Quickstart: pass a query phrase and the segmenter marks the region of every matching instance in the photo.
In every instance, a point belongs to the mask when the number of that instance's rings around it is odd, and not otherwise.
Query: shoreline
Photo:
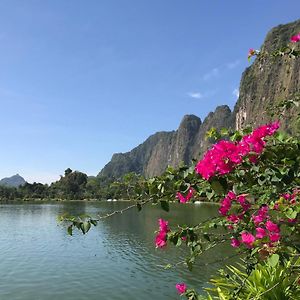
[[[20,199],[8,200],[0,199],[0,204],[13,203],[46,203],[69,202],[75,202],[88,203],[88,202],[95,203],[95,202],[102,203],[100,202],[111,203],[122,202],[128,203],[137,202],[136,200],[126,199],[112,199],[114,200],[106,199],[54,199],[56,198],[50,199],[39,199],[32,198],[28,199]],[[185,203],[186,204],[200,205],[203,204],[214,204],[219,205],[219,202],[215,202],[203,201],[195,200],[197,201],[193,201]],[[170,204],[179,203],[178,201],[169,201]]]

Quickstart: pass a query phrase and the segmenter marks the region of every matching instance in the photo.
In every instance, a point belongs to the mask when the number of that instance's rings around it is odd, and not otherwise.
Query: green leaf
[[[161,207],[163,210],[169,212],[169,202],[165,201],[160,201]]]
[[[214,196],[215,192],[213,191],[211,192],[206,192],[206,196],[208,199],[209,200]]]
[[[238,191],[238,187],[235,183],[235,185],[233,185],[233,190],[232,188],[233,191],[236,195],[240,193]]]
[[[70,236],[72,236],[73,230],[73,226],[72,223],[69,227],[68,225],[67,232]]]
[[[221,135],[224,136],[228,136],[229,134],[229,132],[227,128],[222,128],[220,131]]]
[[[209,235],[206,233],[203,234],[203,235],[206,240],[210,242],[211,241]]]
[[[291,208],[289,208],[285,213],[288,218],[291,219],[295,219],[297,216],[297,211],[296,211]]]
[[[182,242],[182,239],[179,237],[176,244],[177,247],[181,246]]]
[[[172,268],[172,265],[170,264],[168,264],[164,266],[165,271],[166,270]]]
[[[186,263],[189,271],[192,271],[193,267],[194,260],[192,258],[188,258],[187,260],[186,258]]]
[[[91,218],[90,223],[93,224],[95,226],[97,226],[97,221],[92,219]]]
[[[138,204],[136,205],[139,212],[140,211],[142,210],[142,205],[140,203],[136,203]]]
[[[269,266],[274,267],[278,264],[279,260],[279,256],[278,254],[274,254],[270,256],[267,262]]]
[[[216,194],[220,195],[224,194],[224,188],[222,184],[221,184],[219,180],[213,180],[211,183],[212,190],[213,189],[216,193]]]
[[[155,178],[152,178],[148,180],[149,184],[151,185],[155,182]]]
[[[189,173],[189,170],[185,170],[183,174],[183,178],[184,178],[188,177]]]
[[[84,221],[86,222],[81,223],[81,227],[80,225],[82,233],[85,234],[89,231],[91,227],[91,223],[88,221]]]
[[[73,225],[78,229],[81,230],[81,228],[82,222],[77,221],[73,221]]]

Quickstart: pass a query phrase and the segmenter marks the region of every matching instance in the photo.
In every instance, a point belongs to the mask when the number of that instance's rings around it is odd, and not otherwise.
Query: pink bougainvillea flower
[[[227,195],[227,197],[231,200],[235,199],[236,198],[236,194],[232,191],[229,191]]]
[[[230,215],[227,217],[227,220],[231,222],[236,224],[237,223],[240,221],[241,217],[234,214]]]
[[[258,159],[257,155],[250,155],[249,157],[249,161],[253,164],[257,164],[258,160]]]
[[[237,202],[239,202],[242,207],[244,212],[248,211],[251,207],[251,205],[246,199],[245,195],[241,195],[237,197]]]
[[[265,218],[267,216],[269,209],[267,205],[262,205],[258,212],[260,214],[258,215],[263,215]]]
[[[168,226],[168,221],[162,220],[164,219],[160,219],[158,220],[159,226],[159,231],[155,238],[155,242],[156,248],[162,248],[166,246],[167,242],[167,234],[170,230]]]
[[[280,235],[279,233],[270,233],[269,236],[271,242],[278,242],[279,241],[281,236]]]
[[[224,216],[227,216],[230,209],[231,209],[232,203],[233,201],[237,202],[242,206],[243,210],[242,214],[238,215],[232,215],[227,217],[227,220],[236,223],[240,220],[243,219],[244,213],[250,209],[251,205],[246,199],[246,194],[241,195],[237,196],[233,191],[229,191],[226,196],[221,202],[221,206],[219,210],[219,213]]]
[[[300,41],[300,31],[298,34],[291,37],[290,40],[292,43],[296,43]]]
[[[158,221],[159,225],[159,227],[160,231],[164,232],[168,232],[169,230],[168,223],[169,222],[165,220],[160,218]]]
[[[247,247],[252,248],[253,246],[254,241],[255,243],[255,238],[252,234],[247,232],[243,232],[241,235],[242,241]]]
[[[257,51],[255,49],[251,48],[250,48],[248,52],[248,56],[246,57],[248,57],[248,61],[250,61],[251,57],[257,54]]]
[[[279,233],[280,231],[279,226],[271,221],[269,219],[266,223],[266,229],[271,232],[275,233]]]
[[[261,227],[257,227],[256,230],[256,236],[254,236],[258,239],[261,239],[265,237],[267,234],[265,229]]]
[[[284,199],[289,200],[291,197],[292,196],[288,193],[285,193],[281,195]]]
[[[156,249],[157,248],[162,248],[166,246],[167,245],[166,234],[165,232],[160,232],[156,235],[155,240]]]
[[[176,198],[178,198],[180,202],[181,203],[185,203],[189,201],[193,196],[194,192],[193,188],[189,188],[187,195],[185,197],[179,192],[176,193]]]
[[[233,196],[232,196],[233,194],[235,198],[235,194],[234,193],[228,194],[231,192],[229,192],[226,197],[222,200],[220,210],[219,208],[219,213],[224,216],[226,216],[231,207],[231,201]]]
[[[176,198],[179,199],[180,203],[186,203],[187,201],[185,197],[179,192],[176,193]]]
[[[251,56],[255,54],[255,50],[256,49],[250,48],[248,52],[248,55]]]
[[[192,198],[194,193],[194,189],[193,188],[189,188],[188,193],[186,197],[187,201],[188,201]]]
[[[238,239],[232,238],[231,241],[231,246],[235,248],[239,247],[240,245],[240,241]]]
[[[267,136],[271,136],[272,135],[279,129],[280,125],[279,121],[275,121],[275,122],[269,124],[263,125],[253,130],[253,131],[251,134],[252,137],[259,138],[263,138]]]
[[[229,210],[227,207],[220,207],[219,212],[222,216],[226,216]]]
[[[277,121],[274,122],[269,124],[263,125],[255,129],[254,129],[252,133],[243,137],[240,143],[242,149],[246,149],[245,143],[246,144],[248,144],[249,148],[248,146],[249,152],[247,153],[248,155],[250,151],[260,154],[263,150],[265,146],[265,141],[262,139],[266,137],[266,136],[270,136],[274,134],[278,129],[280,125],[281,124]]]
[[[176,286],[176,288],[179,294],[182,294],[186,292],[187,288],[186,284],[184,283],[177,283]]]
[[[257,225],[262,222],[264,221],[264,217],[260,215],[252,215],[252,219],[253,219],[255,225]]]
[[[293,195],[295,196],[299,194],[300,194],[300,188],[294,188],[293,191]]]
[[[200,174],[203,178],[207,180],[216,175],[224,175],[229,173],[238,165],[242,163],[244,157],[249,155],[249,160],[255,164],[257,161],[257,156],[263,152],[266,143],[263,139],[267,136],[273,135],[279,127],[279,123],[277,120],[276,122],[264,125],[257,128],[250,134],[243,137],[241,141],[237,142],[222,140],[211,147],[204,155],[202,159],[196,164],[195,169],[196,173]],[[251,154],[251,152],[255,152],[256,154]]]
[[[252,218],[252,219],[255,225],[257,225],[263,222],[264,220],[269,218],[268,213],[269,209],[268,206],[264,205],[258,210],[258,212],[255,216],[253,213]]]

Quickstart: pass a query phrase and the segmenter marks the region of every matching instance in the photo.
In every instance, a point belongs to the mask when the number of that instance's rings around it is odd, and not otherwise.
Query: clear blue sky
[[[87,1],[55,0],[0,0],[0,140],[0,178],[19,173],[29,181],[51,182],[59,177],[67,167],[94,175],[109,161],[113,153],[128,151],[139,144],[156,131],[177,129],[184,114],[195,114],[203,118],[219,104],[234,105],[241,74],[248,64],[246,56],[250,47],[259,48],[267,32],[274,26],[296,20],[299,16],[300,0],[277,1],[273,0],[232,1],[168,0],[91,0]]]

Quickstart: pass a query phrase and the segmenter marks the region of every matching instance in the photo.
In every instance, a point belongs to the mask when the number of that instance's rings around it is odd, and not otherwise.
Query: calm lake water
[[[55,299],[64,300],[94,300],[98,299],[125,300],[141,299],[145,300],[174,299],[180,299],[175,288],[176,282],[184,282],[200,290],[212,273],[220,267],[220,263],[213,263],[208,266],[202,266],[208,262],[212,262],[230,254],[230,246],[225,246],[207,254],[199,261],[199,265],[191,273],[183,266],[166,270],[159,266],[177,262],[181,258],[185,258],[186,248],[167,247],[166,249],[155,249],[154,242],[154,231],[158,229],[157,220],[160,216],[168,220],[171,226],[177,223],[192,225],[217,214],[217,206],[204,204],[198,205],[172,205],[169,213],[164,212],[157,206],[148,205],[139,213],[134,209],[121,215],[116,215],[103,221],[84,236],[76,231],[73,237],[66,235],[66,228],[59,225],[56,220],[57,216],[63,213],[78,214],[86,213],[91,215],[102,214],[127,206],[129,203],[113,202],[91,203],[72,202],[68,203],[33,204],[0,204],[0,254],[1,258],[0,277],[0,299],[17,300],[51,300]]]

